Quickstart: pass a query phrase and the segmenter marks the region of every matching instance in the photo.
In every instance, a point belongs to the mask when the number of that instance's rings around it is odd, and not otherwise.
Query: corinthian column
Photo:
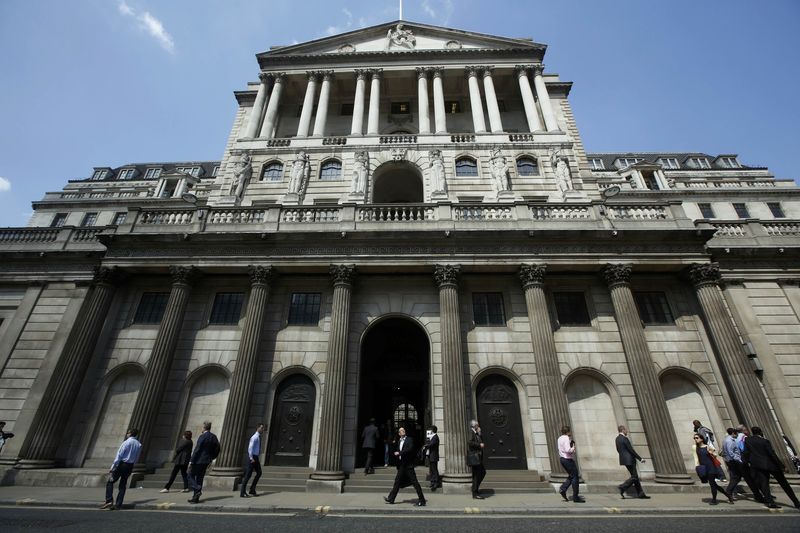
[[[466,405],[466,391],[460,333],[460,324],[458,298],[458,278],[461,268],[457,265],[435,265],[434,278],[439,290],[441,341],[442,387],[444,404],[442,437],[445,448],[445,472],[443,476],[444,488],[446,492],[466,492],[471,479],[471,472],[465,461],[467,451],[468,425]]]
[[[65,428],[83,382],[97,341],[110,308],[116,288],[121,279],[119,269],[102,267],[95,270],[93,289],[87,301],[83,306],[78,319],[73,327],[37,410],[29,435],[16,437],[25,439],[19,453],[19,460],[15,468],[50,468],[55,466],[55,453],[65,434]]]
[[[692,480],[687,474],[680,449],[674,432],[665,399],[657,376],[630,285],[630,278],[632,269],[630,265],[610,264],[602,271],[610,290],[613,307],[627,361],[632,384],[639,408],[645,432],[653,460],[655,472],[655,480],[660,483],[691,484]]]
[[[446,113],[444,97],[442,77],[443,77],[443,67],[435,67],[433,70],[433,86],[434,102],[435,124],[435,133],[447,133],[446,118]]]
[[[308,137],[316,90],[318,72],[310,71],[306,73],[308,78],[307,87],[305,94],[296,136],[299,137]]]
[[[274,86],[267,105],[267,109],[265,115],[260,134],[260,137],[267,138],[272,138],[280,103],[285,75],[284,73],[276,73],[271,75],[274,79]]]
[[[531,68],[523,65],[517,65],[515,68],[527,121],[530,132],[540,131],[542,129],[528,75]]]
[[[376,135],[379,133],[380,89],[380,80],[382,73],[382,69],[372,69],[372,73],[370,93],[367,132],[368,135]]]
[[[544,421],[544,426],[551,473],[557,477],[565,472],[560,464],[557,441],[560,435],[560,428],[565,425],[570,425],[570,415],[566,396],[563,390],[563,384],[544,287],[544,277],[547,265],[524,265],[520,268],[519,277],[523,287],[529,321]]]
[[[356,85],[353,112],[353,116],[351,126],[351,135],[362,135],[363,129],[364,104],[365,96],[365,85],[366,71],[362,69],[355,70],[356,78]]]
[[[540,64],[532,66],[534,73],[534,84],[539,101],[547,131],[557,131],[558,127],[553,110],[551,101],[542,75],[544,66]]]
[[[730,318],[718,285],[720,278],[719,267],[717,263],[704,264],[694,263],[687,272],[692,282],[703,313],[705,323],[716,350],[723,377],[734,404],[734,408],[740,422],[750,426],[762,427],[765,437],[771,441],[784,466],[791,469],[793,466],[783,443],[782,433],[775,421],[758,379],[751,366],[733,323]]]
[[[314,136],[324,136],[327,118],[330,93],[333,75],[332,71],[323,72],[323,81],[321,86],[313,133]]]
[[[478,74],[478,67],[466,67],[466,71],[468,82],[471,110],[474,128],[474,133],[481,133],[486,131],[486,129],[479,85],[477,78]]]
[[[430,134],[429,100],[428,95],[428,90],[427,75],[428,69],[421,67],[416,68],[418,83],[418,97],[419,131],[420,134]]]
[[[263,328],[263,321],[273,272],[271,267],[251,266],[249,272],[251,283],[251,290],[231,384],[220,440],[225,443],[216,462],[212,474],[219,476],[234,476],[242,473],[242,456],[246,449],[248,424],[253,386],[255,381],[259,350]]]
[[[486,67],[483,72],[484,89],[489,117],[491,130],[493,133],[502,132],[503,130],[503,126],[496,94],[493,83],[491,67]]]
[[[307,490],[341,492],[345,475],[342,469],[342,437],[341,430],[343,426],[347,353],[347,344],[351,295],[355,272],[355,265],[331,265],[330,272],[334,286],[331,316],[331,329],[328,345],[324,388],[320,421],[317,465],[307,484]]]
[[[262,116],[264,112],[264,104],[266,100],[269,78],[267,74],[262,72],[259,75],[260,82],[261,81],[251,113],[246,131],[244,137],[247,138],[253,138],[258,134]]]

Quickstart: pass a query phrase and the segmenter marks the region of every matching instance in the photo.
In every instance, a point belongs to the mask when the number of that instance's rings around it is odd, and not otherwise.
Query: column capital
[[[448,285],[457,286],[458,280],[460,273],[460,265],[443,264],[445,265],[435,265],[434,276],[435,282],[440,289]]]
[[[602,274],[609,287],[620,284],[629,284],[632,271],[632,266],[629,264],[608,264],[602,269]]]
[[[174,266],[175,265],[169,267],[169,272],[172,278],[173,285],[193,285],[201,275],[200,271],[195,267],[188,267]]]
[[[369,71],[366,69],[355,69],[354,72],[355,78],[358,80],[365,80]]]
[[[476,77],[482,72],[484,67],[478,66],[473,66],[464,66],[465,76],[469,78],[474,76]]]
[[[432,73],[434,78],[440,77],[439,78],[443,77],[444,67],[442,66],[438,66],[436,67],[431,67],[430,70]]]
[[[521,266],[518,274],[524,290],[530,286],[539,286],[543,284],[547,266],[544,264],[526,264]]]
[[[430,71],[430,69],[425,67],[417,67],[415,68],[417,75],[417,79],[423,78],[427,78],[428,74]]]
[[[269,82],[270,78],[269,74],[265,72],[260,72],[258,75],[260,81],[265,84]]]
[[[368,69],[368,71],[371,75],[373,79],[375,78],[379,79],[382,77],[383,73],[383,69],[381,68],[371,68],[373,69]]]
[[[97,285],[115,286],[120,284],[127,275],[118,267],[95,267],[93,275],[92,284]]]
[[[334,71],[332,70],[325,70],[320,72],[321,75],[323,79],[323,81],[329,81],[333,79],[334,77]]]
[[[321,73],[318,71],[306,71],[307,79],[310,81],[316,81]]]
[[[515,70],[517,77],[526,76],[529,74],[532,69],[532,65],[516,65]]]
[[[720,280],[719,263],[694,263],[688,267],[687,274],[693,285],[697,288],[706,285],[717,285]]]
[[[484,78],[489,77],[491,77],[493,72],[494,66],[486,66],[482,67],[482,74]]]
[[[531,71],[532,69],[534,75],[539,76],[537,75],[542,75],[544,68],[544,64],[538,63],[540,64],[537,64],[531,65]]]
[[[355,278],[356,272],[355,265],[330,265],[329,272],[334,286],[339,285],[352,285]]]
[[[274,83],[281,83],[285,80],[286,76],[286,72],[271,72],[266,74],[269,78],[273,79]]]
[[[274,269],[270,266],[255,266],[251,265],[248,269],[248,273],[252,285],[270,285],[274,277]]]

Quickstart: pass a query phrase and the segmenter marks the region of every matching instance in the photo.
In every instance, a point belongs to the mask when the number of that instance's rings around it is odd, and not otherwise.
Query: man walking
[[[486,474],[485,468],[483,464],[483,450],[485,445],[482,440],[480,426],[476,420],[470,420],[470,427],[471,431],[468,443],[468,451],[467,462],[472,471],[472,481],[471,490],[473,499],[484,499],[479,492],[480,486]]]
[[[426,500],[417,479],[414,467],[415,457],[413,439],[407,436],[404,427],[399,427],[398,432],[399,439],[398,448],[394,453],[397,461],[397,472],[393,487],[387,497],[384,497],[385,503],[394,504],[396,496],[401,488],[412,484],[418,496],[418,502],[414,505],[421,507],[426,505]]]
[[[116,510],[121,509],[126,491],[128,479],[139,456],[141,449],[141,445],[138,440],[138,429],[130,428],[126,434],[126,439],[121,445],[109,471],[109,477],[106,484],[106,489],[105,502],[100,509]],[[114,504],[113,491],[114,485],[119,479],[119,485],[116,504]]]
[[[628,436],[628,430],[623,424],[618,427],[619,433],[615,441],[616,448],[619,455],[619,464],[625,466],[631,476],[622,484],[618,486],[622,498],[624,499],[626,491],[632,486],[634,486],[638,498],[643,499],[650,499],[643,491],[637,471],[635,459],[643,463],[645,462],[633,448]]]
[[[753,481],[749,467],[743,463],[741,455],[742,452],[737,444],[738,430],[735,428],[726,428],[727,435],[724,440],[722,446],[721,455],[724,459],[728,470],[730,479],[726,491],[729,495],[734,495],[737,487],[742,479],[744,479],[751,491],[755,500],[759,502],[763,502],[760,491]]]
[[[379,440],[379,431],[375,423],[375,419],[370,417],[369,424],[362,430],[362,447],[366,452],[366,460],[364,472],[365,475],[374,474],[374,469],[373,465],[375,449]]]
[[[197,504],[202,493],[203,480],[206,472],[209,466],[219,453],[220,449],[220,444],[218,438],[210,431],[212,425],[210,421],[203,422],[203,432],[197,440],[194,451],[189,462],[190,480],[190,486],[193,491],[193,497],[187,501],[193,504]]]
[[[577,465],[574,459],[575,449],[575,443],[571,435],[571,429],[568,425],[561,428],[561,435],[557,441],[557,445],[560,458],[560,463],[567,473],[568,477],[560,487],[559,492],[564,501],[569,501],[566,494],[567,489],[572,485],[573,503],[583,503],[586,501],[579,496],[579,477]]]
[[[705,444],[710,446],[716,449],[716,444],[714,435],[713,431],[706,427],[698,420],[693,420],[693,426],[694,432],[700,435],[703,439]]]
[[[439,443],[438,430],[437,426],[434,425],[429,427],[429,434],[430,434],[425,446],[425,455],[427,456],[429,463],[430,489],[433,491],[441,487],[440,475],[438,470],[439,452]]]
[[[240,497],[245,498],[251,496],[257,496],[256,487],[262,473],[260,462],[260,458],[261,436],[265,428],[264,423],[258,423],[255,432],[251,437],[248,444],[247,455],[248,460],[246,465],[245,474],[240,486]],[[248,482],[254,470],[256,475],[250,488],[249,495],[245,492]]]
[[[751,431],[752,435],[744,441],[744,451],[742,455],[743,460],[749,463],[753,472],[755,481],[768,508],[779,508],[770,492],[769,481],[770,476],[774,477],[796,508],[800,509],[800,502],[785,477],[783,472],[785,468],[776,453],[770,441],[763,437],[763,433],[760,427],[752,426]]]

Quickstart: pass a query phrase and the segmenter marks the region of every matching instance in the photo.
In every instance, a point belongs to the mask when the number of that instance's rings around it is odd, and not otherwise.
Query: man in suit
[[[188,492],[188,465],[192,451],[193,444],[192,439],[192,431],[185,431],[182,438],[176,447],[173,458],[174,466],[169,479],[165,486],[160,492],[163,493],[168,493],[176,478],[178,472],[180,472],[183,480],[183,492]]]
[[[414,447],[413,438],[406,436],[405,428],[401,427],[398,430],[398,447],[394,454],[397,461],[397,472],[393,487],[388,497],[384,497],[385,502],[393,505],[397,494],[401,488],[412,484],[418,496],[418,501],[415,505],[421,507],[426,505],[426,500],[416,476],[414,468],[416,455],[414,452]]]
[[[257,496],[256,487],[259,480],[262,475],[260,460],[261,436],[265,429],[264,423],[258,423],[255,432],[251,437],[248,443],[247,456],[247,461],[245,470],[245,474],[240,485],[240,497],[245,498],[251,496]],[[252,484],[248,493],[246,493],[246,488],[249,480],[254,471],[256,474],[253,480]]]
[[[741,458],[751,467],[755,483],[758,487],[764,499],[764,503],[770,508],[778,508],[770,491],[769,480],[771,474],[786,493],[796,508],[800,509],[800,502],[785,477],[783,472],[785,468],[776,453],[770,441],[763,437],[763,433],[760,427],[755,426],[751,427],[751,434],[744,442],[744,450]]]
[[[486,471],[483,462],[483,453],[484,445],[480,433],[480,427],[477,420],[470,420],[470,436],[468,442],[468,463],[472,471],[472,481],[471,490],[473,499],[484,499],[479,492],[480,485],[486,475]]]
[[[619,433],[615,441],[616,448],[619,455],[619,464],[625,466],[629,472],[630,476],[624,483],[618,486],[618,488],[623,499],[625,498],[625,493],[631,486],[635,487],[638,498],[645,499],[651,498],[644,493],[640,482],[635,461],[645,462],[634,449],[628,437],[628,430],[623,424],[618,427]]]
[[[433,491],[441,487],[440,475],[438,470],[439,452],[439,438],[437,433],[438,427],[434,425],[429,427],[429,437],[424,448],[424,452],[428,459],[429,463],[430,489]]]
[[[373,462],[374,460],[374,452],[379,440],[379,431],[375,423],[375,419],[370,417],[369,424],[362,430],[362,448],[365,449],[367,455],[364,472],[365,475],[374,474]]]
[[[220,444],[216,435],[211,432],[211,422],[207,421],[203,423],[203,431],[198,439],[189,463],[190,479],[190,486],[194,492],[192,498],[187,501],[190,503],[197,504],[202,493],[203,480],[206,472],[209,466],[219,453],[220,449]]]

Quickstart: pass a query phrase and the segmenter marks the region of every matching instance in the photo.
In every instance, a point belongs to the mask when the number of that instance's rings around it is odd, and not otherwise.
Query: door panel
[[[308,466],[309,462],[315,403],[315,386],[307,376],[297,374],[286,378],[280,385],[277,391],[270,432],[268,460],[268,464],[278,466]]]
[[[485,446],[484,451],[484,463],[488,469],[527,469],[527,464],[517,390],[507,378],[499,375],[492,375],[482,379],[477,388],[478,417]]]

